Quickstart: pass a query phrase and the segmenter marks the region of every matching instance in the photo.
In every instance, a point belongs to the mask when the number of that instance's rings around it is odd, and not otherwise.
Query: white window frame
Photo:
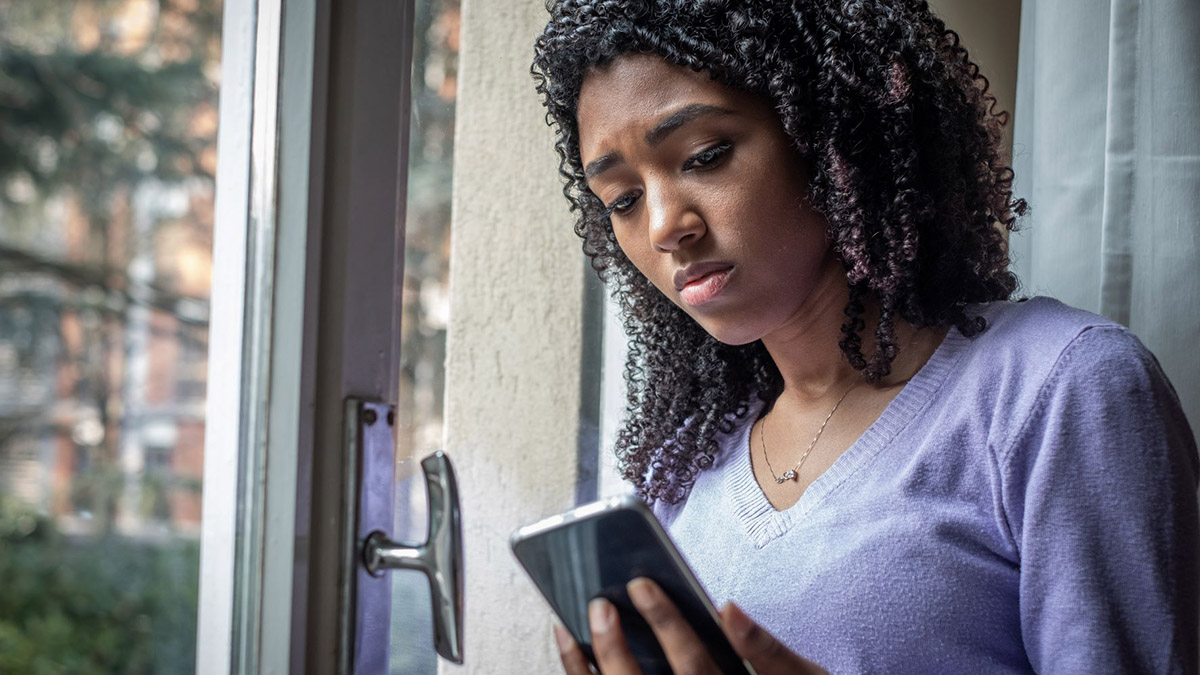
[[[318,0],[287,0],[284,22],[284,0],[227,0],[224,7],[218,167],[214,230],[214,268],[210,333],[196,673],[283,673],[291,668],[296,533],[298,474],[312,442],[301,443],[303,399],[313,394],[302,354],[305,343],[305,293],[316,271],[307,249],[312,201],[309,187]]]

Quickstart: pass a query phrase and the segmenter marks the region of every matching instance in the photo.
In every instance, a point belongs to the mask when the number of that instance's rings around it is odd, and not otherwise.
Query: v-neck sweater
[[[786,510],[775,510],[753,476],[748,435],[762,405],[752,406],[719,441],[719,451],[681,504],[655,504],[657,514],[715,602],[733,601],[790,647],[835,673],[986,673],[1196,672],[1200,602],[1200,524],[1196,496],[1200,468],[1195,441],[1173,389],[1154,358],[1126,328],[1048,298],[974,306],[990,327],[971,339],[952,328],[935,352],[864,433]]]

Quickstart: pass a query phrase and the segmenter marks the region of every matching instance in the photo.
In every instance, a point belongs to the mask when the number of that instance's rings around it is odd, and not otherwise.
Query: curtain
[[[1015,192],[1029,201],[1032,211],[1011,239],[1014,268],[1022,282],[1021,295],[1053,295],[1068,304],[1101,314],[1129,327],[1156,356],[1175,387],[1194,432],[1200,429],[1200,0],[1024,0],[1022,12],[1014,138]]]

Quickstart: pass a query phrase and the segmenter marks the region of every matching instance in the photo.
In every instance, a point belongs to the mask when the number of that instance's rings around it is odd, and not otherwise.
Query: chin
[[[712,337],[723,344],[731,346],[740,346],[754,342],[762,337],[761,333],[749,329],[750,327],[744,324],[727,324],[715,325],[711,323],[698,322],[701,327]]]

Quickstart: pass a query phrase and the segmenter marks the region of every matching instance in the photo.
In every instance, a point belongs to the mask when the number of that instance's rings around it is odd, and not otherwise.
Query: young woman
[[[1151,354],[1122,326],[1042,297],[1016,303],[1003,234],[1026,206],[1012,197],[994,99],[955,35],[918,0],[558,0],[536,48],[533,74],[556,131],[565,189],[587,255],[620,304],[630,336],[629,407],[616,448],[625,476],[653,506],[712,597],[721,604],[731,641],[760,673],[820,672],[940,673],[1197,672],[1198,575],[1197,452],[1174,392]],[[629,589],[679,674],[716,671],[662,592],[643,579]],[[601,672],[636,672],[612,606],[597,600],[590,616]],[[589,672],[579,648],[559,632],[567,672]]]

